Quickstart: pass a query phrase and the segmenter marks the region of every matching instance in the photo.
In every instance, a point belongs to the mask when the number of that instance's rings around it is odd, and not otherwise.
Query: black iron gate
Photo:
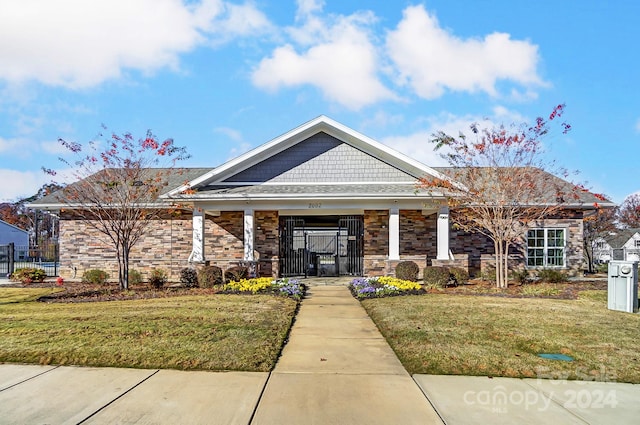
[[[36,268],[44,270],[48,277],[53,277],[58,276],[59,268],[59,248],[57,243],[50,243],[34,247],[15,245],[13,243],[6,245],[0,245],[0,277],[5,277],[12,273],[16,270],[22,268]]]
[[[280,276],[337,276],[346,275],[361,276],[363,271],[364,224],[362,216],[342,216],[330,218],[324,217],[321,226],[318,217],[280,217]]]

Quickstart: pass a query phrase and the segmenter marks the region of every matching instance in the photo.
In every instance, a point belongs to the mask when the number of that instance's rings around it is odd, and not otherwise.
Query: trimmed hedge
[[[223,283],[223,273],[221,267],[207,265],[202,267],[198,272],[197,277],[198,283],[201,288],[210,288],[216,285],[219,285]]]
[[[403,261],[398,263],[395,270],[395,277],[401,280],[406,280],[414,282],[418,281],[419,268],[418,264],[412,261]]]

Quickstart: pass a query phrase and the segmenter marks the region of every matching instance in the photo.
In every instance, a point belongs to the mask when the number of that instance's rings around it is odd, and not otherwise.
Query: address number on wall
[[[308,206],[309,209],[317,209],[321,208],[322,204],[323,203],[309,203]]]

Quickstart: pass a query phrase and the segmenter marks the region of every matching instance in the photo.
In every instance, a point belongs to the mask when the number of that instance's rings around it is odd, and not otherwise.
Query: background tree
[[[592,214],[585,217],[583,223],[583,238],[585,258],[587,262],[589,274],[594,272],[594,252],[597,247],[598,240],[608,235],[609,233],[617,230],[616,224],[617,208],[597,208]]]
[[[555,176],[555,174],[567,177],[566,170],[556,167],[553,161],[547,161],[543,155],[542,138],[550,132],[553,124],[559,124],[563,134],[571,129],[565,122],[557,123],[564,110],[564,105],[556,106],[547,119],[538,117],[534,126],[521,125],[501,126],[481,129],[478,124],[471,125],[471,138],[462,133],[456,138],[441,132],[435,133],[431,142],[435,144],[435,150],[444,149],[442,157],[446,159],[451,167],[445,173],[450,179],[423,178],[419,183],[424,189],[443,191],[452,209],[451,219],[454,225],[468,232],[478,232],[488,237],[495,245],[496,287],[505,288],[508,283],[508,256],[510,248],[522,244],[528,224],[544,218],[557,211],[563,203],[577,196],[575,186]]]
[[[129,133],[122,135],[113,134],[107,139],[100,133],[98,140],[90,142],[85,150],[82,145],[60,139],[59,141],[74,157],[75,161],[60,159],[73,170],[73,177],[78,181],[68,185],[56,194],[58,201],[69,206],[71,213],[89,227],[94,229],[104,237],[103,242],[112,246],[115,250],[118,264],[118,281],[121,289],[128,289],[129,273],[129,259],[132,248],[146,232],[153,221],[161,217],[171,205],[160,202],[159,197],[170,176],[181,173],[175,167],[177,161],[188,158],[185,147],[175,147],[173,139],[167,139],[161,142],[149,130],[146,136],[137,140]],[[55,171],[44,169],[50,174],[55,175]]]
[[[56,241],[58,233],[58,217],[45,211],[40,211],[29,208],[28,204],[62,188],[62,186],[55,184],[44,184],[35,195],[20,199],[15,202],[6,202],[0,204],[0,219],[5,221],[29,232],[31,246],[48,245],[52,242]]]
[[[635,193],[627,196],[619,208],[617,217],[620,225],[626,228],[640,228],[640,193]]]

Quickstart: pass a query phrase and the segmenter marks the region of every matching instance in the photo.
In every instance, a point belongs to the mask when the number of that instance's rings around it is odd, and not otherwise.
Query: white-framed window
[[[528,230],[527,235],[527,267],[565,267],[566,253],[566,237],[567,231],[563,228],[537,228]]]
[[[596,242],[595,243],[595,248],[601,250],[605,249],[605,242],[603,241],[598,241]]]
[[[635,240],[634,243],[635,248],[640,248],[640,240]]]

